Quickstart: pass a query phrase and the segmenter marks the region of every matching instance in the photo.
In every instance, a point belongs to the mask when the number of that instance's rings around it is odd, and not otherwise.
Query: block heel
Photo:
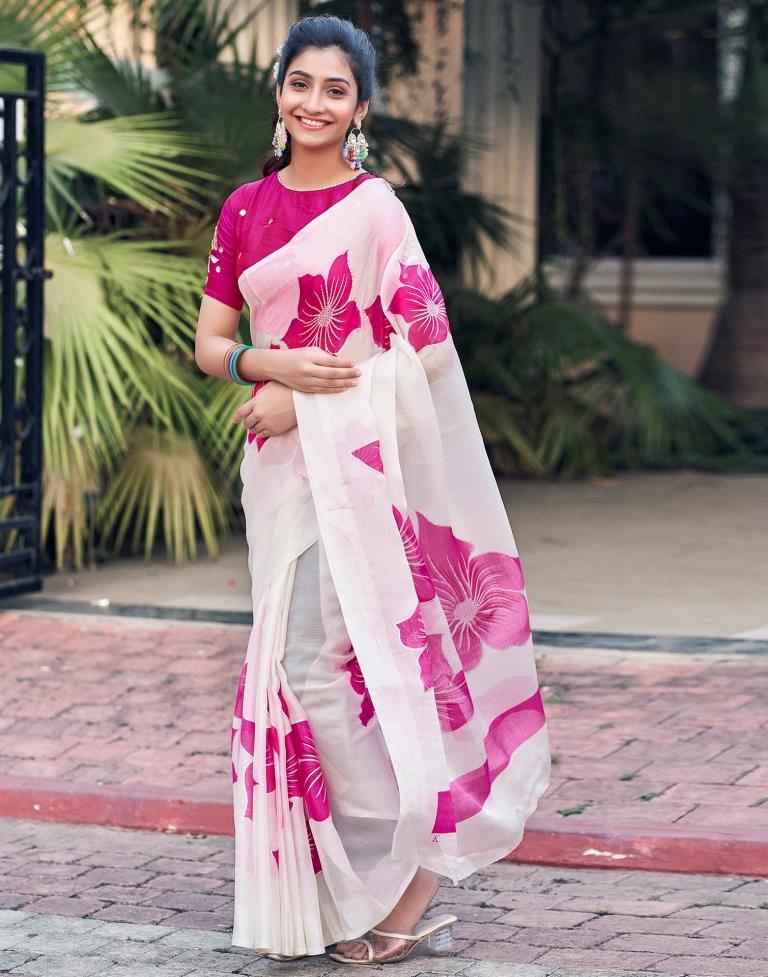
[[[449,951],[453,948],[454,942],[452,924],[447,924],[430,934],[424,941],[427,947],[434,953],[441,953]]]
[[[352,942],[359,942],[366,947],[367,959],[350,958],[336,952],[329,954],[330,959],[342,963],[358,965],[373,965],[397,962],[406,958],[418,946],[423,943],[430,950],[435,953],[441,953],[450,950],[453,945],[452,925],[458,920],[455,915],[444,915],[422,921],[411,934],[392,933],[373,928],[364,936],[357,938]],[[370,936],[383,937],[398,943],[386,950],[377,951]]]

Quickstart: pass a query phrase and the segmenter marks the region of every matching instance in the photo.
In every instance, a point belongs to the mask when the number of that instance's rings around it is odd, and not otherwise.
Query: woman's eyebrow
[[[293,74],[298,74],[308,78],[312,78],[311,74],[305,71],[299,69],[295,69],[289,72],[289,76]],[[335,81],[336,82],[342,82],[346,84],[350,84],[347,78],[341,77],[329,77],[324,80],[327,82]]]

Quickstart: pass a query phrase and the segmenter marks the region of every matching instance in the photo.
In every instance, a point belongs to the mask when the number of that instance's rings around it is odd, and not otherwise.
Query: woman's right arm
[[[340,392],[355,384],[360,372],[350,359],[337,357],[317,347],[305,347],[293,349],[247,349],[237,360],[237,373],[244,379],[252,381],[274,380],[294,389],[308,393],[325,393]],[[227,351],[234,343],[240,316],[240,311],[204,293],[201,303],[197,326],[195,346],[195,360],[199,368],[208,375],[229,379],[224,368],[224,358]]]
[[[235,214],[243,188],[231,192],[223,204],[211,243],[206,281],[198,318],[195,347],[195,362],[205,374],[229,379],[224,368],[225,353],[234,344],[243,301],[237,282],[236,254],[239,248],[237,237]],[[316,347],[291,349],[247,349],[237,360],[237,371],[241,378],[252,382],[273,380],[303,392],[338,392],[354,384],[354,379],[359,373],[352,361],[336,357]]]

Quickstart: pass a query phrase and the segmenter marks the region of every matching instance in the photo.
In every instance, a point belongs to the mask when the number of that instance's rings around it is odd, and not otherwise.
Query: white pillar
[[[539,148],[541,8],[539,0],[465,0],[465,50],[463,119],[465,133],[486,141],[489,147],[469,160],[464,182],[466,189],[479,193],[515,214],[512,248],[502,249],[489,244],[487,250],[494,273],[482,272],[478,286],[488,293],[498,294],[512,287],[535,267]]]

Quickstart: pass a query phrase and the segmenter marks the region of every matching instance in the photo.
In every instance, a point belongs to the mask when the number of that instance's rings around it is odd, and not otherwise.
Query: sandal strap
[[[408,941],[413,941],[420,938],[412,934],[402,934],[383,931],[375,928],[371,928],[370,932],[375,934],[381,936],[393,939],[402,939]]]
[[[415,933],[409,934],[404,934],[387,932],[376,928],[371,928],[369,932],[377,935],[394,939],[402,939],[408,941],[414,941],[423,939],[438,930],[457,922],[457,918],[451,914],[430,919],[422,919],[417,925]]]

